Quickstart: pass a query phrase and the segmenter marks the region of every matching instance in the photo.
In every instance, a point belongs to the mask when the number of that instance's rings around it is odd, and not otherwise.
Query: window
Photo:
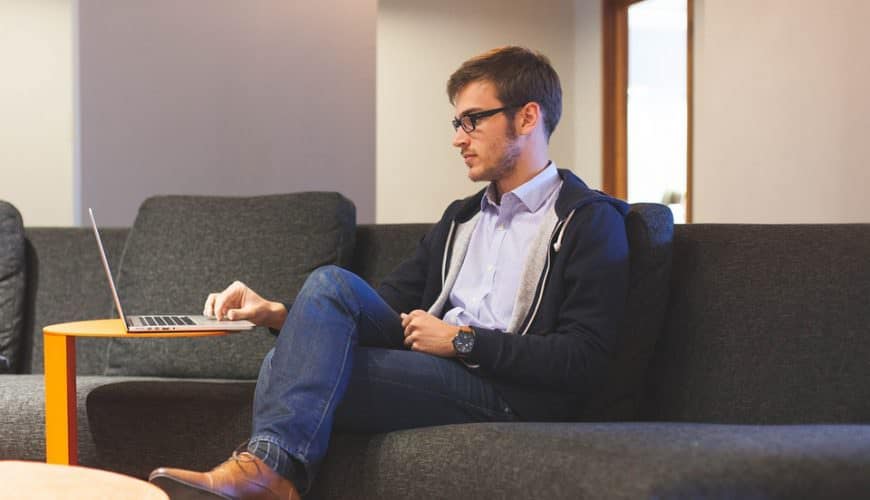
[[[690,132],[691,107],[690,94],[690,18],[691,0],[605,0],[604,17],[604,190],[632,202],[654,202],[667,204],[671,208],[676,224],[691,221],[690,190],[691,175],[690,160],[691,137]]]

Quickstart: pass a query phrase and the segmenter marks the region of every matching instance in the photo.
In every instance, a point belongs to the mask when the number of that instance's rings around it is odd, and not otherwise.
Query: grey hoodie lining
[[[447,274],[442,285],[441,292],[436,300],[429,309],[428,313],[440,318],[443,314],[442,310],[448,299],[451,291],[455,283],[469,246],[472,234],[480,218],[481,213],[479,212],[466,222],[455,226],[451,231],[455,231],[453,247]],[[451,244],[449,236],[444,249],[445,260]]]
[[[506,333],[521,333],[516,330],[522,325],[532,306],[535,299],[535,293],[548,259],[550,243],[559,221],[555,208],[551,208],[545,215],[538,232],[530,245],[530,251],[524,265],[513,307],[511,317],[507,324]],[[479,212],[465,223],[456,225],[451,256],[447,274],[438,297],[428,311],[432,315],[442,317],[444,307],[448,299],[462,266],[475,228],[480,219],[481,213]],[[449,238],[445,248],[445,255],[450,246]]]

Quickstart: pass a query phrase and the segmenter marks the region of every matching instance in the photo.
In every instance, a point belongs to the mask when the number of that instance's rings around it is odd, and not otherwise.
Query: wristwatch
[[[473,351],[475,340],[475,333],[472,327],[466,326],[458,326],[459,329],[452,341],[454,349],[458,357],[463,358],[469,355]]]

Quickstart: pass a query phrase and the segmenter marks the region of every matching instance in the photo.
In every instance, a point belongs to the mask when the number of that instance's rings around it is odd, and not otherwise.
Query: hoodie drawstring
[[[568,225],[576,210],[577,209],[573,209],[569,214],[562,225],[557,239],[553,246],[555,252],[557,253],[560,251],[564,234]]]

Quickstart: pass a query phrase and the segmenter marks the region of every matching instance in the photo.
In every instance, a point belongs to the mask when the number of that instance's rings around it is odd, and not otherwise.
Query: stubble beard
[[[494,182],[504,178],[514,172],[521,152],[520,146],[517,142],[518,133],[510,126],[506,132],[505,145],[501,155],[492,170],[488,180]]]

